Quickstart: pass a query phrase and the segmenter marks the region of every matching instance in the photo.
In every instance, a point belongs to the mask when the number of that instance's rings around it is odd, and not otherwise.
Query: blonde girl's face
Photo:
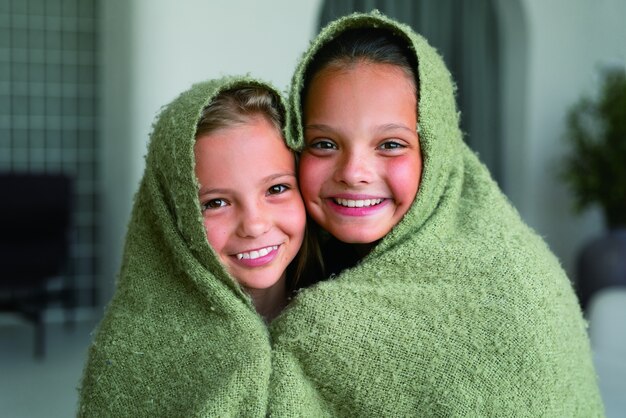
[[[415,198],[420,182],[422,162],[417,131],[417,101],[414,82],[400,67],[389,64],[361,62],[346,69],[326,68],[317,73],[310,84],[304,108],[304,124],[305,148],[302,154],[299,171],[301,192],[310,215],[323,228],[342,242],[368,244],[381,239],[396,225],[408,210]]]
[[[293,154],[285,145],[281,134],[266,118],[259,116],[247,123],[217,130],[198,138],[195,144],[196,175],[200,184],[199,197],[208,241],[232,276],[246,289],[267,289],[284,282],[286,268],[296,255],[302,243],[305,229],[305,210],[298,188]]]

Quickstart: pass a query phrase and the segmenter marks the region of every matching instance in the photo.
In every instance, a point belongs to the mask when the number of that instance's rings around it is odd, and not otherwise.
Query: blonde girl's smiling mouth
[[[237,253],[231,256],[235,259],[237,263],[245,267],[258,267],[263,266],[272,262],[278,254],[280,248],[283,244],[278,244],[258,248]]]
[[[274,245],[247,252],[243,252],[235,254],[238,260],[245,259],[254,259],[265,256],[271,252],[278,250],[278,245]]]

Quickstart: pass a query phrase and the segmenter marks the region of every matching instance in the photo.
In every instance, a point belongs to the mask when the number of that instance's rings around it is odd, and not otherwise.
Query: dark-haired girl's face
[[[400,220],[408,210],[416,196],[421,176],[422,162],[417,131],[417,101],[414,81],[399,66],[362,62],[344,69],[326,68],[318,72],[310,83],[304,108],[305,149],[302,155],[300,167],[300,186],[307,209],[315,221],[339,240],[349,243],[372,243],[384,237]]]

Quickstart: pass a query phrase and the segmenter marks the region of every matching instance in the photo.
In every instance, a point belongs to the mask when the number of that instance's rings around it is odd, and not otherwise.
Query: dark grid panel
[[[96,277],[98,270],[98,249],[99,237],[97,225],[99,199],[97,110],[98,73],[97,52],[97,0],[0,0],[0,171],[67,173],[74,179],[74,206],[71,254],[67,276],[73,281],[78,306],[93,306],[96,302]]]

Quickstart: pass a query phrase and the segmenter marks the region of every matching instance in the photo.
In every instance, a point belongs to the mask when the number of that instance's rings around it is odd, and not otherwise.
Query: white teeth
[[[377,205],[381,203],[383,199],[375,199],[355,200],[338,198],[333,200],[338,204],[342,206],[353,208],[354,207],[368,207]]]
[[[244,252],[236,254],[236,256],[238,260],[245,259],[255,259],[261,257],[262,257],[268,254],[272,251],[278,249],[278,245],[276,245],[267,247],[261,249],[248,252]]]

